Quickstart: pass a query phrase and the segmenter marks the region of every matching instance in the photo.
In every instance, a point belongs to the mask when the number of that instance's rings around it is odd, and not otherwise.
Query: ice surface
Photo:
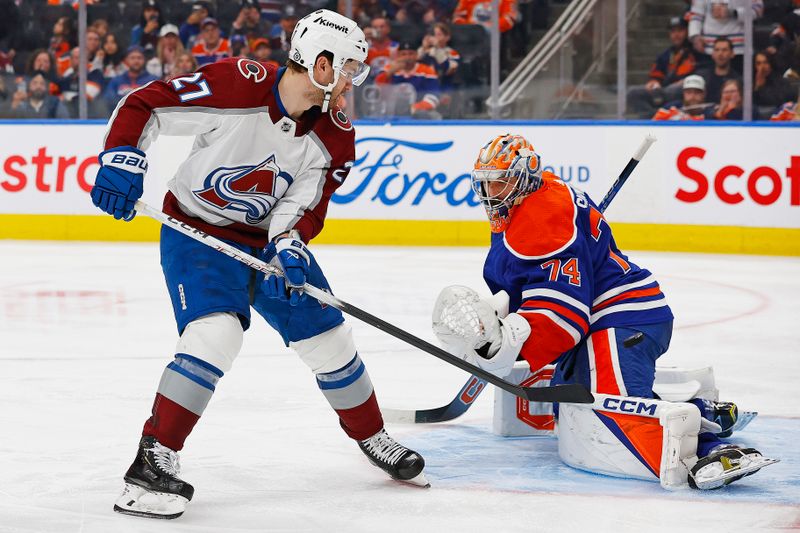
[[[122,475],[130,463],[162,369],[171,358],[176,334],[155,244],[0,243],[0,532],[41,532],[438,531],[745,531],[800,528],[800,410],[796,401],[800,376],[800,259],[633,252],[633,260],[650,268],[658,277],[677,317],[673,345],[661,363],[679,365],[713,364],[721,396],[761,413],[740,439],[783,461],[720,491],[701,493],[694,491],[665,492],[655,483],[615,479],[576,471],[559,463],[554,439],[504,439],[491,434],[491,391],[486,391],[466,415],[450,423],[425,426],[389,426],[389,432],[426,455],[431,490],[403,486],[384,478],[343,434],[308,370],[257,317],[233,370],[224,377],[181,457],[184,477],[197,489],[184,517],[169,523],[116,515],[111,508],[122,487]],[[312,247],[339,297],[430,341],[430,310],[441,286],[463,283],[484,290],[480,273],[485,250],[464,248]],[[352,319],[358,346],[385,407],[426,409],[447,403],[466,380],[465,373]]]

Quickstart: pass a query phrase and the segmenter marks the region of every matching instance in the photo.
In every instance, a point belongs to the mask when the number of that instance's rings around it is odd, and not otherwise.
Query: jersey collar
[[[321,108],[318,106],[314,106],[303,113],[298,121],[294,121],[289,115],[282,102],[278,88],[279,83],[286,70],[287,67],[280,67],[277,72],[277,76],[272,88],[272,91],[275,102],[275,107],[271,106],[269,108],[270,115],[274,123],[283,120],[292,120],[296,123],[295,136],[299,136],[304,135],[312,129],[321,115]]]

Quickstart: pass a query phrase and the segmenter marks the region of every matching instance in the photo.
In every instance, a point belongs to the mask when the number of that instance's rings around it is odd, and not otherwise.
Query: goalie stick
[[[487,382],[474,374],[467,381],[452,400],[447,404],[436,408],[416,410],[382,409],[382,413],[386,421],[397,423],[436,423],[452,420],[464,414],[470,407],[486,386]],[[624,184],[650,147],[657,139],[652,135],[648,133],[636,151],[610,188],[598,206],[599,211],[604,212]]]
[[[442,349],[395,326],[312,285],[305,283],[303,288],[306,293],[320,302],[331,306],[424,351],[519,397],[530,401],[580,403],[592,403],[595,399],[583,385],[563,385],[548,387],[524,387],[510,383],[451,354]],[[266,263],[204,232],[166,214],[138,200],[135,204],[135,209],[184,234],[193,239],[205,244],[230,257],[266,274],[284,275],[278,267]]]

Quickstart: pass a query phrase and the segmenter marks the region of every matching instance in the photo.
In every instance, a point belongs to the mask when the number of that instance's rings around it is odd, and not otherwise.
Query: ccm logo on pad
[[[627,413],[644,414],[649,414],[650,416],[654,416],[657,408],[657,404],[649,404],[645,402],[630,400],[621,400],[613,398],[606,398],[603,403],[604,408],[611,411],[618,411]]]

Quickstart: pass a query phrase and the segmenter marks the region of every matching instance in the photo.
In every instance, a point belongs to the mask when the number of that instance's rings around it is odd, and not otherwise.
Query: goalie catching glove
[[[504,377],[510,373],[523,344],[530,335],[530,325],[523,317],[515,313],[508,313],[509,297],[504,290],[487,299],[483,299],[472,289],[462,286],[449,286],[442,290],[438,297],[433,310],[432,323],[433,332],[451,353],[499,377]]]

